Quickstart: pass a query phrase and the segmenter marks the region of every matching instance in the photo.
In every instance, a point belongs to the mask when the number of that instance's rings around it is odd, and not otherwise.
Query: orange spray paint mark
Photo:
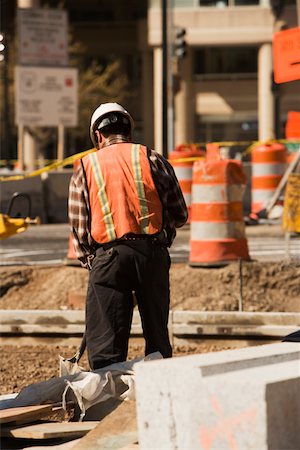
[[[230,450],[238,450],[237,440],[234,433],[238,429],[250,425],[255,430],[255,423],[257,415],[257,411],[256,407],[249,408],[231,417],[226,417],[218,400],[214,395],[211,399],[212,409],[215,411],[218,421],[215,426],[209,428],[201,426],[199,431],[200,437],[200,441],[204,450],[211,450],[214,442],[218,438],[226,439],[229,446]]]

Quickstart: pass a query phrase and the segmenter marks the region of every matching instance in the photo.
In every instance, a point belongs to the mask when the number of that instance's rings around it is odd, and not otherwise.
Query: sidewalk
[[[246,233],[247,237],[264,236],[282,236],[283,239],[285,234],[285,233],[282,227],[282,221],[280,220],[273,221],[269,220],[261,223],[257,225],[247,225],[246,228]]]
[[[260,224],[252,225],[246,225],[246,237],[273,236],[280,237],[281,235],[284,240],[285,231],[282,228],[282,220],[261,220]],[[190,232],[190,225],[188,224],[181,228],[177,229],[177,239],[183,238],[188,236]]]

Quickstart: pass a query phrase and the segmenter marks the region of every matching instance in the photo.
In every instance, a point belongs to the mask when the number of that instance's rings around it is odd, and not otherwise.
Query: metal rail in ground
[[[300,313],[269,312],[231,312],[181,311],[175,310],[170,312],[169,319],[169,332],[173,338],[198,340],[206,337],[227,338],[235,338],[280,339],[300,328]],[[83,335],[85,324],[85,313],[81,310],[0,310],[1,319],[0,328],[1,338],[16,337],[41,337],[45,336],[54,338],[63,337],[79,337]],[[138,311],[134,311],[131,333],[131,337],[142,337],[142,329]]]

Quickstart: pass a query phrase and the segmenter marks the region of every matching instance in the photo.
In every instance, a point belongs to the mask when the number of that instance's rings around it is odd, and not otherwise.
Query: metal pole
[[[174,150],[174,94],[173,71],[173,38],[174,34],[173,27],[173,6],[174,0],[168,0],[167,28],[168,29],[167,33],[168,39],[168,142],[169,150]]]
[[[243,310],[243,281],[242,264],[242,258],[240,258],[239,261],[239,311],[242,312]]]
[[[18,127],[18,141],[17,145],[18,159],[18,169],[21,171],[25,170],[24,169],[24,126],[21,124],[19,124]]]
[[[277,84],[274,79],[274,72],[272,72],[272,91],[274,98],[274,135],[275,139],[280,139],[281,137],[281,105],[280,84]]]
[[[169,157],[168,156],[168,94],[167,90],[168,70],[168,62],[167,39],[167,0],[162,0],[162,54],[162,148],[162,153],[165,158]]]
[[[21,129],[23,136],[19,138],[19,142],[22,142],[22,149],[21,153],[23,159],[18,161],[19,166],[24,168],[26,170],[31,171],[36,168],[36,163],[38,148],[37,142],[33,135],[29,133],[23,125],[20,126],[22,127],[18,127],[19,133]],[[39,0],[17,0],[17,8],[35,8],[39,7]]]
[[[62,161],[64,158],[64,154],[65,136],[65,130],[63,124],[59,124],[58,127],[58,137],[57,156],[57,160]]]

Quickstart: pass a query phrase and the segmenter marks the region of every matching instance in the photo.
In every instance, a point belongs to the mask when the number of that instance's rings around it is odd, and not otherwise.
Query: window
[[[257,74],[257,47],[252,47],[244,46],[242,47],[205,47],[194,50],[194,74],[197,75],[211,76],[237,74]]]
[[[205,7],[219,7],[228,6],[228,0],[199,0],[199,2],[200,6]]]
[[[204,7],[217,7],[236,6],[243,6],[260,5],[261,1],[262,0],[199,0],[199,6]]]
[[[236,6],[247,6],[258,5],[260,4],[260,0],[234,0],[235,7]]]
[[[197,116],[196,122],[195,137],[196,142],[206,142],[210,141],[217,142],[232,141],[241,142],[257,140],[258,128],[257,120],[249,116],[248,120],[237,118],[228,119],[228,117],[224,117],[224,121],[219,118],[215,118],[207,116]]]

